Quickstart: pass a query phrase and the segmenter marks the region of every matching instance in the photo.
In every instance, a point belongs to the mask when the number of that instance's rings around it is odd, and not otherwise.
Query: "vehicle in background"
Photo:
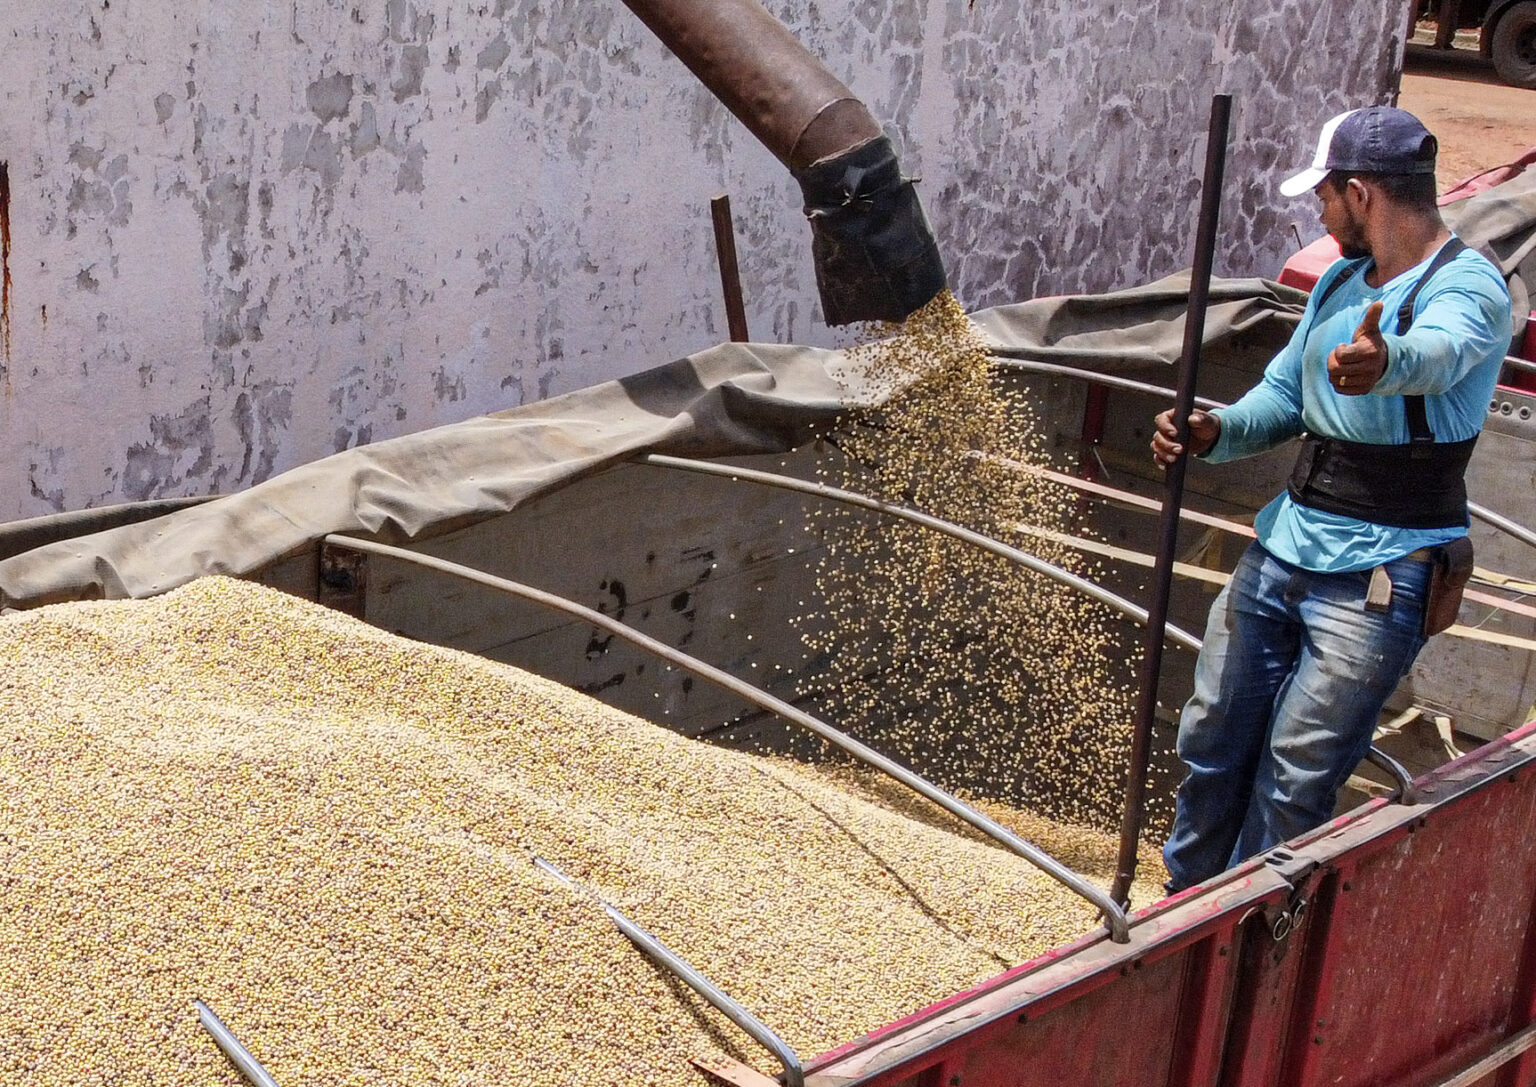
[[[1411,0],[1414,25],[1426,20],[1436,23],[1434,48],[1453,49],[1457,32],[1463,30],[1476,30],[1480,55],[1491,59],[1500,78],[1512,86],[1536,89],[1536,0]]]

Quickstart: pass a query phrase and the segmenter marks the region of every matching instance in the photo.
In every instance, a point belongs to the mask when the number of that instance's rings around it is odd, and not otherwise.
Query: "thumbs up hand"
[[[1327,367],[1330,382],[1336,391],[1343,395],[1362,395],[1370,391],[1380,379],[1387,365],[1387,348],[1379,327],[1383,304],[1378,300],[1370,305],[1350,341],[1335,348],[1329,356]]]

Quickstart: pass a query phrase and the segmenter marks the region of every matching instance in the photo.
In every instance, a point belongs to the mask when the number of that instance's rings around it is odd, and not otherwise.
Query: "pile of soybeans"
[[[539,854],[657,935],[809,1057],[1094,928],[1095,911],[1025,863],[920,804],[896,803],[854,778],[695,743],[539,678],[472,656],[408,641],[306,602],[237,579],[205,578],[153,600],[63,604],[0,618],[0,1083],[30,1087],[108,1084],[209,1085],[244,1083],[198,1024],[192,1001],[205,1000],[282,1086],[704,1084],[687,1059],[724,1054],[776,1073],[773,1058],[628,944],[594,901],[532,865]],[[1025,832],[1074,862],[1104,846],[1034,823]]]

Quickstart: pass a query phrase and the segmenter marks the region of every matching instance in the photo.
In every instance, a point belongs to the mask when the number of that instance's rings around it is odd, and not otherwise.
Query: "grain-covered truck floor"
[[[406,640],[316,605],[247,582],[214,576],[148,600],[64,604],[0,618],[0,1080],[14,1085],[242,1083],[198,1024],[193,1000],[205,1000],[281,1084],[702,1083],[687,1059],[722,1053],[775,1072],[772,1058],[628,944],[596,904],[531,864],[540,854],[664,940],[806,1055],[830,1049],[1093,929],[1094,909],[1029,865],[927,808],[849,775],[710,747],[612,709],[556,684],[471,655]],[[1079,865],[1099,854],[1107,879],[1114,842],[1060,827],[1062,855]],[[1049,850],[1052,824],[1035,819],[1019,828]]]

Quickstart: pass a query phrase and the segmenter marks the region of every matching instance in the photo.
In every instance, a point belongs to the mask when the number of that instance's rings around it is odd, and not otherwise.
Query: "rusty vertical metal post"
[[[744,306],[729,196],[723,194],[712,199],[711,210],[716,248],[730,339],[734,342],[745,342],[750,340]]]
[[[1227,148],[1231,103],[1231,95],[1219,94],[1213,97],[1207,144],[1202,193],[1173,418],[1178,428],[1178,442],[1187,449],[1166,471],[1164,500],[1161,511],[1152,600],[1148,604],[1145,651],[1141,666],[1116,874],[1110,894],[1120,905],[1128,904],[1130,888],[1135,876],[1154,721],[1185,474],[1188,460],[1188,417],[1194,406],[1194,391],[1204,332]]]
[[[12,284],[11,261],[11,228],[10,215],[11,195],[8,162],[0,161],[0,379],[8,379],[12,355],[12,323],[11,304]]]

